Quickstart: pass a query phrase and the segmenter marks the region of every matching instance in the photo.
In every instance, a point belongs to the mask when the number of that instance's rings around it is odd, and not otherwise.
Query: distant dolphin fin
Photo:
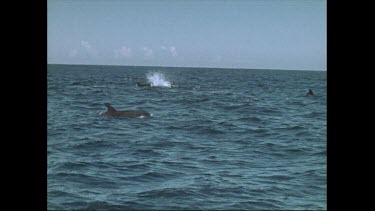
[[[113,112],[118,111],[112,107],[109,103],[108,103],[103,104],[106,106],[109,112]]]

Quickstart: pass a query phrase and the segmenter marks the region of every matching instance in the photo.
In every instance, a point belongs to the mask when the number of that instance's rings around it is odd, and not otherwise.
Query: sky
[[[327,64],[327,23],[326,0],[48,0],[47,33],[47,64],[82,64],[105,65],[158,66],[238,68],[257,69],[321,70],[325,71]]]

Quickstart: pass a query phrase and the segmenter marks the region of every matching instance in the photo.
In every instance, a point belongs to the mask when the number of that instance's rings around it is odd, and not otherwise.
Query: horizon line
[[[174,68],[193,68],[212,69],[231,69],[250,70],[271,70],[290,71],[314,71],[318,72],[318,71],[322,72],[326,72],[328,70],[317,70],[297,69],[280,69],[260,68],[247,68],[223,67],[198,67],[190,66],[189,67],[183,66],[165,66],[157,65],[153,66],[143,65],[126,65],[106,64],[74,64],[54,63],[47,63],[47,65],[69,65],[84,66],[82,65],[91,66],[110,66],[137,67],[155,67]]]

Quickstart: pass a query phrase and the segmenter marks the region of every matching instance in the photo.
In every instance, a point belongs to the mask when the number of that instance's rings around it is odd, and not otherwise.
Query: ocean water
[[[48,209],[79,210],[182,209],[218,210],[222,209],[267,210],[299,210],[306,209],[319,210],[326,209],[327,180],[326,161],[326,117],[326,72],[313,71],[261,70],[109,66],[65,65],[48,65],[47,109],[48,145],[47,199]],[[150,118],[109,118],[98,115],[106,110],[104,103],[109,103],[118,110],[141,109],[151,113]],[[135,82],[158,84],[152,87],[136,87]],[[316,96],[305,96],[310,87]]]

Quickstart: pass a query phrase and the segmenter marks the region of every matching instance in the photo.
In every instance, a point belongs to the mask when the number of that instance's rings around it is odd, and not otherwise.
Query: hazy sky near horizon
[[[264,69],[319,70],[326,70],[327,62],[327,41],[326,0],[320,0],[180,0],[58,0],[48,0],[47,33],[47,59],[49,64],[86,64],[121,65],[166,66],[209,67]]]

